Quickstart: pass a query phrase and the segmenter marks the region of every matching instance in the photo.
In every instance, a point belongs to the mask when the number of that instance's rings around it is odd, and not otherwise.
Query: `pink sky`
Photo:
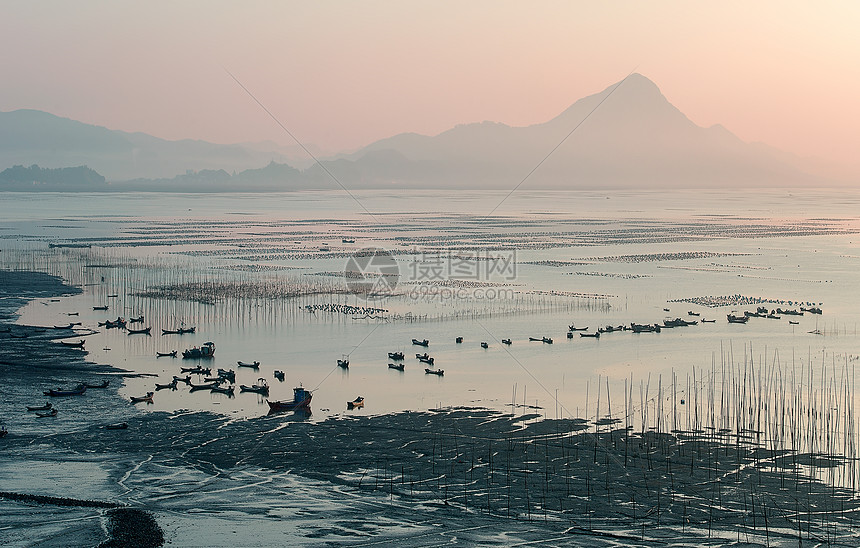
[[[860,169],[856,151],[860,150],[860,3],[848,2],[515,2],[197,2],[4,2],[0,19],[0,111],[30,107],[109,128],[144,132],[167,139],[194,138],[223,143],[269,139],[291,145],[291,141],[225,73],[226,67],[301,140],[330,152],[356,148],[402,131],[434,135],[459,123],[489,120],[520,126],[547,121],[578,99],[620,80],[634,68],[657,83],[668,99],[700,126],[720,123],[746,141],[761,141],[802,156],[814,156]]]

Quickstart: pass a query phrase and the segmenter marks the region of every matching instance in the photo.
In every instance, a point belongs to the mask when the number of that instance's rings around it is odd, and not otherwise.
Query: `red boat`
[[[270,413],[275,413],[279,412],[292,411],[309,408],[312,398],[312,393],[301,386],[294,388],[294,397],[293,401],[267,401],[270,408]]]

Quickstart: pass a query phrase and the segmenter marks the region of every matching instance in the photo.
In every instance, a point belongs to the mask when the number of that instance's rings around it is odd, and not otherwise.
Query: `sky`
[[[759,141],[795,154],[860,169],[860,2],[731,1],[713,2],[665,1],[641,2],[361,1],[146,1],[0,1],[0,111],[30,108],[114,129],[143,132],[167,139],[195,138],[220,143],[272,140],[289,146],[293,140],[230,76],[231,72],[297,139],[326,153],[352,150],[403,131],[434,135],[458,124],[489,120],[519,126],[548,121],[583,96],[596,93],[636,70],[654,81],[673,104],[700,126],[721,124],[747,142]]]

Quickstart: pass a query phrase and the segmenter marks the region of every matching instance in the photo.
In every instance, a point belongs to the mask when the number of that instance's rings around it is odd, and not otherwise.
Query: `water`
[[[860,260],[856,192],[772,190],[751,192],[517,192],[488,217],[505,192],[359,192],[356,201],[340,192],[193,195],[148,193],[84,195],[5,193],[0,201],[0,261],[3,267],[31,265],[58,272],[86,291],[58,302],[37,301],[22,310],[20,322],[48,326],[78,321],[100,333],[86,338],[91,360],[154,376],[125,379],[123,395],[141,395],[195,363],[155,357],[156,351],[179,350],[213,340],[217,357],[203,365],[237,370],[237,384],[252,384],[261,376],[271,385],[270,399],[290,399],[294,385],[314,388],[313,421],[347,412],[345,402],[364,395],[367,408],[349,413],[372,414],[460,405],[510,409],[511,402],[537,407],[543,416],[595,416],[597,391],[609,389],[615,399],[629,382],[668,386],[673,372],[681,378],[681,397],[693,367],[708,373],[713,363],[779,363],[788,368],[853,364],[860,299],[854,289]],[[516,276],[480,276],[475,281],[494,285],[468,286],[459,299],[446,295],[413,299],[407,295],[379,300],[343,293],[309,295],[286,299],[218,297],[208,304],[136,296],[159,285],[217,280],[230,287],[283,287],[287,282],[343,290],[343,279],[313,273],[342,271],[351,252],[368,246],[392,250],[400,271],[400,291],[423,287],[404,283],[433,266],[439,248],[472,249],[488,254],[516,254]],[[205,409],[240,418],[264,414],[268,408],[262,396],[236,391],[236,398],[204,391],[191,393],[180,385],[180,391],[157,391],[152,410]],[[825,314],[771,320],[754,318],[746,325],[727,324],[725,314],[756,306],[704,307],[675,300],[718,295],[743,295],[774,300],[767,307],[797,308],[796,302],[820,304]],[[591,327],[662,322],[665,318],[685,317],[690,309],[716,322],[651,334],[607,333],[598,340],[565,336],[568,324]],[[321,311],[311,314],[303,307],[332,303],[385,308],[387,321]],[[149,337],[96,327],[99,320],[144,315],[155,336]],[[411,338],[430,339],[429,351],[445,377],[428,375],[413,355],[426,349],[411,345]],[[197,327],[196,335],[162,336],[159,331],[183,323]],[[387,352],[406,353],[405,373],[388,369]],[[259,372],[235,367],[238,360],[262,362]],[[89,243],[91,248],[48,248],[47,243]],[[348,354],[350,370],[339,370],[334,361]],[[552,336],[553,345],[528,341],[529,337]],[[282,384],[272,376],[276,368],[287,374]],[[500,343],[502,337],[514,340],[509,348]],[[497,292],[488,299],[475,290]],[[109,312],[91,310],[108,303]]]

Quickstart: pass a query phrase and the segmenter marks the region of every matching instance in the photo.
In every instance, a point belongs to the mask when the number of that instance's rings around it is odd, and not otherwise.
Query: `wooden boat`
[[[139,334],[151,335],[151,327],[146,327],[148,328],[138,330],[130,329],[130,327],[127,331],[128,335]]]
[[[396,360],[403,360],[404,358],[404,353],[402,352],[389,352],[388,355],[389,359]]]
[[[217,371],[219,377],[235,382],[235,372],[232,370],[219,369]]]
[[[157,357],[169,357],[176,358],[178,354],[176,350],[172,350],[174,351],[164,353],[162,352],[157,352]]]
[[[74,324],[70,323],[70,324],[62,326],[58,326],[54,325],[53,328],[54,329],[60,330],[63,329],[72,329],[74,326]]]
[[[569,331],[567,334],[567,338],[570,339],[572,339],[574,334],[573,332]]]
[[[53,389],[42,392],[47,396],[53,397],[76,396],[82,395],[86,392],[87,388],[84,384],[79,384],[76,388],[71,390]]]
[[[173,380],[178,382],[182,382],[189,386],[191,385],[191,376],[189,375],[185,377],[183,377],[173,376]]]
[[[171,382],[166,384],[162,384],[156,383],[155,386],[155,390],[161,390],[165,389],[176,390],[178,381],[178,379],[174,377],[174,378]]]
[[[24,333],[22,334],[10,333],[10,338],[19,339],[29,338],[29,334]]]
[[[578,334],[581,336],[579,337],[598,338],[598,340],[600,336],[600,332],[590,333],[583,333],[585,332]]]
[[[56,408],[54,408],[44,413],[39,412],[35,413],[37,417],[44,418],[49,417],[53,417],[57,416],[58,412]]]
[[[285,376],[284,372],[279,370],[275,370],[273,373],[274,373],[274,377],[281,382],[284,382],[285,378]]]
[[[426,347],[429,346],[429,340],[425,339],[421,341],[418,340],[413,338],[412,340],[412,344],[415,345],[422,346]]]
[[[269,413],[272,414],[274,413],[309,409],[312,398],[312,393],[301,386],[294,388],[294,397],[292,401],[266,401],[270,409]]]
[[[140,315],[139,317],[133,317],[129,319],[129,323],[142,323],[144,320],[144,315]]]
[[[703,318],[702,320],[701,318],[701,323],[714,323],[717,321],[714,319],[708,320]]]
[[[91,308],[95,311],[107,311],[108,309],[108,305],[104,305],[102,306],[94,306]]]
[[[149,391],[145,396],[139,397],[131,397],[130,399],[132,403],[138,403],[145,402],[151,404],[153,403],[153,396],[154,392]]]
[[[355,239],[342,238],[342,243],[355,243]]]
[[[229,380],[219,376],[215,376],[213,377],[206,377],[204,378],[204,382],[214,382],[214,383],[219,385],[224,382],[226,382]]]
[[[747,323],[750,317],[746,316],[739,316],[732,314],[727,314],[727,319],[729,323]]]
[[[461,336],[457,336],[455,340],[455,343],[459,344],[463,342],[463,337]]]
[[[104,426],[105,429],[110,430],[123,430],[128,429],[128,424],[124,422],[120,423],[110,424]]]
[[[529,337],[529,341],[542,342],[548,344],[553,344],[553,340],[551,338],[547,337],[537,338],[533,337]]]
[[[177,334],[181,335],[188,333],[195,333],[196,329],[195,327],[185,328],[180,326],[180,328],[173,330],[166,329],[162,329],[162,335]]]
[[[358,396],[355,400],[347,402],[347,409],[356,409],[363,408],[364,406],[364,399],[362,396]]]
[[[418,354],[416,354],[416,358],[420,361],[428,364],[433,365],[435,360],[426,353],[422,354],[424,355]]]
[[[443,376],[444,374],[444,370],[439,369],[435,370],[427,368],[425,368],[425,374],[431,374],[439,376]]]
[[[337,366],[342,368],[344,369],[348,369],[349,365],[349,361],[348,357],[343,359],[337,359]]]
[[[590,327],[578,328],[573,325],[571,325],[569,326],[569,330],[570,332],[577,331],[587,331],[589,328]]]
[[[83,349],[85,344],[85,340],[81,340],[77,342],[65,341],[60,340],[60,342],[63,346],[71,348],[79,348]]]
[[[5,426],[0,425],[0,438],[1,438],[5,437],[8,433],[8,431]]]
[[[118,296],[118,294],[111,294],[106,297],[110,298],[117,298]]]
[[[688,315],[690,316],[694,316],[696,317],[700,316],[700,313],[697,313],[692,311],[688,311]]]
[[[127,323],[123,318],[119,317],[114,321],[109,320],[104,322],[103,326],[107,329],[112,329],[116,328],[118,329],[125,328]],[[99,325],[102,326],[101,322]]]
[[[253,392],[265,395],[269,395],[269,386],[266,380],[262,378],[258,378],[257,383],[250,386],[244,385],[240,385],[240,391],[245,392]]]
[[[258,369],[260,365],[260,363],[261,362],[255,361],[251,363],[247,363],[242,361],[238,361],[237,363],[239,367],[244,367],[249,368]]]
[[[652,325],[648,324],[641,324],[631,323],[631,330],[635,333],[643,333],[654,332],[659,333],[661,330],[660,326],[656,324]]]
[[[109,380],[105,380],[98,384],[81,383],[88,389],[104,389],[108,387],[110,383],[110,381]]]
[[[67,313],[67,316],[79,316],[79,313],[77,312],[70,312],[72,313]]]
[[[781,319],[781,317],[773,314],[768,314],[766,317],[766,318],[771,319],[777,319],[777,320]]]
[[[502,341],[501,342],[506,345],[511,345],[512,343],[511,339],[502,339]]]
[[[46,411],[52,408],[52,403],[48,402],[41,406],[27,406],[27,411]]]
[[[206,342],[200,347],[193,347],[193,348],[184,350],[182,354],[183,359],[210,359],[214,356],[215,350],[215,346],[213,342]]]
[[[406,366],[402,363],[398,364],[389,363],[388,366],[391,369],[399,370],[400,371],[404,371]]]
[[[815,314],[820,315],[823,313],[821,308],[816,307],[812,307],[808,308],[800,307],[801,312],[808,312],[812,314]]]
[[[792,309],[782,309],[778,307],[775,311],[770,314],[790,315],[799,316],[804,316],[804,311],[799,311]]]
[[[190,391],[209,390],[215,387],[219,386],[219,383],[211,382],[209,383],[200,384],[196,385],[192,383],[189,384],[190,388]]]
[[[188,368],[182,367],[180,368],[182,373],[187,373],[203,375],[211,375],[211,368],[204,368],[201,366],[197,366],[192,368]]]
[[[799,322],[791,320],[790,319],[788,323],[792,325],[798,325],[799,323]]]
[[[489,345],[488,344],[487,342],[481,342],[480,345],[482,348],[487,349]]]
[[[222,393],[232,397],[234,394],[234,388],[232,385],[227,387],[216,386],[211,388],[211,392]]]
[[[670,309],[668,308],[663,308],[663,311],[668,312],[670,312]]]

